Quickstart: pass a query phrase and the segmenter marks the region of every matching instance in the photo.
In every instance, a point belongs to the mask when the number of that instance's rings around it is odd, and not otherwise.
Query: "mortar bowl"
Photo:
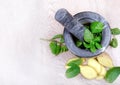
[[[79,57],[87,58],[94,57],[104,52],[105,50],[109,45],[111,38],[111,33],[109,24],[102,16],[97,13],[89,11],[87,11],[78,13],[76,15],[72,16],[81,23],[83,24],[90,23],[96,21],[102,22],[104,24],[104,28],[102,32],[102,40],[101,42],[102,48],[97,50],[96,52],[92,53],[91,51],[84,49],[79,48],[76,46],[73,38],[74,38],[72,34],[68,31],[66,30],[68,29],[64,29],[63,35],[65,40],[65,43],[68,49],[75,55]]]

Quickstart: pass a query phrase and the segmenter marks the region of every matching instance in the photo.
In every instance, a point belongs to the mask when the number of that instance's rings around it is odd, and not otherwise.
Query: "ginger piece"
[[[105,53],[103,53],[97,57],[98,62],[102,65],[106,67],[111,67],[109,68],[113,67],[113,63],[112,60],[108,54],[104,52]]]
[[[88,79],[93,79],[97,77],[97,73],[92,67],[88,66],[84,66],[80,65],[80,69],[81,73],[82,76]]]
[[[95,69],[98,74],[101,72],[101,66],[97,61],[96,59],[92,58],[91,57],[88,61],[88,65]]]

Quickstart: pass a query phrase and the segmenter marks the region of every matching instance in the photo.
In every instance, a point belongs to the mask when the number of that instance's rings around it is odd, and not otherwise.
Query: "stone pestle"
[[[55,17],[55,19],[65,27],[65,29],[66,29],[73,35],[81,41],[85,40],[83,39],[84,35],[84,33],[85,28],[78,20],[73,17],[72,16],[66,9],[60,9],[56,12]]]

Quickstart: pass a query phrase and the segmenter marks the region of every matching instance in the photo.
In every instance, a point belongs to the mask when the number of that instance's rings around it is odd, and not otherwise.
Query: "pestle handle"
[[[56,13],[55,18],[56,20],[64,26],[65,26],[70,22],[74,19],[73,18],[71,14],[65,9],[59,9]]]
[[[83,41],[85,27],[80,23],[79,22],[78,20],[74,19],[70,13],[65,9],[59,9],[56,13],[55,18],[56,20],[64,26],[65,26],[65,30],[66,29],[77,38],[82,41]]]

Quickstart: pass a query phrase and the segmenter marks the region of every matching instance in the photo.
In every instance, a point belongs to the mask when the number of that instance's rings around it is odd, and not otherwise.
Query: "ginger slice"
[[[88,66],[80,66],[81,75],[84,77],[88,79],[93,79],[97,77],[97,73],[92,67]]]
[[[97,57],[97,59],[99,63],[106,67],[113,67],[113,63],[112,60],[108,54],[104,52],[105,53],[103,53]]]
[[[101,66],[97,61],[96,59],[92,58],[91,57],[88,61],[88,65],[95,69],[98,74],[101,72]]]

